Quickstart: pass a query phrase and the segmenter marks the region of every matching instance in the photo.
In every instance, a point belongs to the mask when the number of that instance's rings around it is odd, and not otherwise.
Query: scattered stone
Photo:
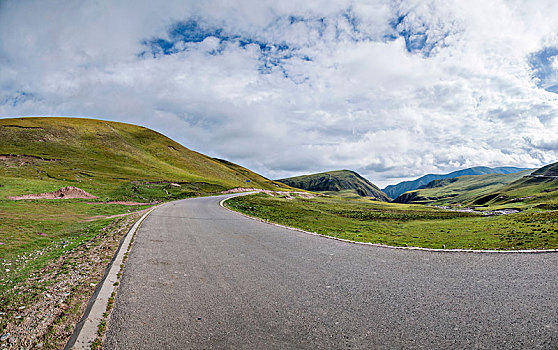
[[[38,235],[45,237],[47,236],[47,234],[42,232],[37,232],[37,236]]]
[[[1,337],[0,335],[0,341],[5,341],[10,337],[10,333],[5,333],[7,334],[3,334]]]

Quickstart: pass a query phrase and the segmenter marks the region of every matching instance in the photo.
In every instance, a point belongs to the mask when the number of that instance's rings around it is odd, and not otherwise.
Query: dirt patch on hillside
[[[99,197],[92,195],[85,191],[76,187],[72,186],[68,186],[53,192],[42,193],[36,194],[30,194],[18,196],[8,197],[8,199],[13,200],[38,199],[95,199]]]
[[[295,197],[307,198],[308,199],[317,197],[319,195],[306,192],[296,191],[276,191],[266,190],[255,188],[241,188],[240,187],[220,192],[220,193],[225,194],[237,193],[248,192],[258,192],[265,193],[271,196],[282,196],[287,199],[291,199]]]

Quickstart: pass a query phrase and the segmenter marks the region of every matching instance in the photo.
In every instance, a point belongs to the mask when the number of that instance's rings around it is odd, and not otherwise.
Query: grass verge
[[[103,275],[106,267],[119,245],[121,239],[132,225],[139,217],[141,213],[135,213],[128,216],[73,225],[66,235],[51,241],[38,249],[15,255],[13,259],[2,259],[2,277],[0,281],[0,300],[2,307],[0,322],[2,333],[7,336],[4,341],[12,348],[28,348],[59,349],[63,347],[73,332],[75,326],[81,317],[90,298]]]

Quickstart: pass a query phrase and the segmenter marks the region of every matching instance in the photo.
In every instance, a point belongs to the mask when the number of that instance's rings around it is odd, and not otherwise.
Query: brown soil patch
[[[73,186],[68,186],[53,192],[42,193],[36,194],[31,194],[19,196],[8,197],[8,199],[13,200],[38,199],[94,199],[99,197],[94,196],[83,190]]]

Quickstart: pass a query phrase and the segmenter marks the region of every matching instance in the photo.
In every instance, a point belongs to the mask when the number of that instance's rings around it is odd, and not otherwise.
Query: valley
[[[65,118],[0,118],[0,274],[1,328],[16,345],[27,346],[42,344],[43,348],[59,348],[68,340],[126,231],[148,208],[174,200],[248,191],[259,193],[229,199],[225,204],[228,208],[259,219],[346,240],[401,247],[417,247],[450,250],[550,250],[558,248],[558,164],[552,164],[539,169],[503,168],[497,171],[482,167],[474,168],[475,175],[436,178],[392,199],[369,180],[353,171],[342,170],[299,176],[273,181],[231,162],[197,153],[154,131],[134,125],[89,119]],[[28,331],[30,327],[36,330],[32,337]]]

